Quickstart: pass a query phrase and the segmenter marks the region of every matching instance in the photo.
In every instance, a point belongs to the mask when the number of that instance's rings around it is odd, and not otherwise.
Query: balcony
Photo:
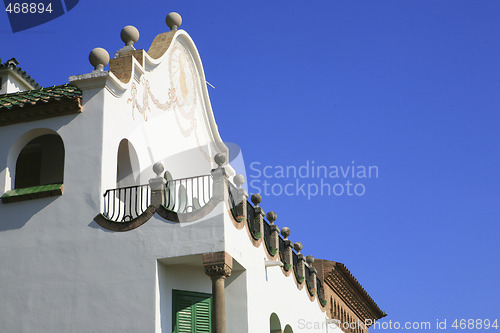
[[[141,216],[152,204],[152,198],[154,194],[159,194],[162,205],[171,212],[179,214],[193,213],[208,204],[213,195],[213,180],[211,175],[204,175],[200,176],[171,180],[165,179],[165,183],[160,184],[160,188],[153,190],[149,184],[109,189],[104,193],[104,210],[102,215],[110,221],[119,222],[129,222]]]
[[[155,214],[173,222],[190,222],[198,220],[209,213],[218,203],[225,202],[229,209],[233,222],[238,229],[246,227],[249,232],[250,240],[256,248],[263,244],[269,257],[279,263],[285,276],[293,276],[298,285],[305,285],[311,300],[316,297],[321,307],[325,307],[327,303],[322,279],[318,278],[318,273],[313,264],[315,258],[301,254],[302,246],[300,242],[292,243],[288,238],[290,234],[290,229],[285,227],[280,230],[274,222],[277,214],[269,211],[266,216],[259,204],[263,198],[258,194],[251,195],[252,204],[248,200],[248,193],[241,187],[245,181],[243,175],[236,175],[233,179],[234,185],[230,180],[223,166],[225,159],[216,156],[215,160],[218,165],[209,175],[205,175],[172,180],[161,163],[157,163],[152,167],[157,177],[150,179],[149,184],[125,187],[107,190],[104,195],[104,211],[93,219],[102,227],[112,231],[128,231],[136,228],[147,222]]]

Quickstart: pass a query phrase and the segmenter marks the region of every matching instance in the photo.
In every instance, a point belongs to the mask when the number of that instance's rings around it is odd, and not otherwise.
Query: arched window
[[[286,325],[284,331],[282,332],[287,333],[293,333],[293,331],[290,325]]]
[[[45,134],[33,139],[24,146],[17,158],[15,176],[15,189],[25,188],[43,185],[56,184],[62,184],[64,176],[64,159],[65,153],[63,141],[58,134]]]
[[[139,173],[139,160],[136,152],[133,146],[127,139],[123,139],[120,143],[118,148],[117,165],[117,180],[116,178],[117,187],[124,187],[133,185],[137,185]]]
[[[281,333],[281,325],[280,321],[278,317],[275,313],[272,313],[270,317],[270,333]]]
[[[41,128],[34,129],[22,135],[12,146],[8,155],[6,173],[8,176],[13,175],[7,179],[11,182],[11,190],[6,191],[1,197],[2,203],[7,203],[61,195],[63,189],[64,169],[65,151],[63,142],[60,136],[55,132],[49,129]]]

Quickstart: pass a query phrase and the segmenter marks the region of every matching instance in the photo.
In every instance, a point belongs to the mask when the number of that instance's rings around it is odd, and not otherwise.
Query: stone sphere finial
[[[245,180],[244,176],[240,174],[239,174],[235,176],[234,176],[233,180],[236,186],[239,188],[244,184]]]
[[[251,196],[251,200],[255,207],[258,207],[260,203],[262,200],[262,198],[260,194],[256,193]]]
[[[270,223],[270,224],[274,224],[274,222],[277,218],[277,214],[273,211],[269,211],[271,212],[268,212],[266,216]]]
[[[303,248],[303,246],[301,242],[296,242],[294,245],[294,249],[296,250],[297,254],[300,254],[300,252]]]
[[[140,34],[137,28],[131,25],[127,25],[121,30],[121,34],[120,35],[122,40],[127,46],[131,46],[137,42],[139,40]]]
[[[182,23],[182,19],[181,15],[176,12],[172,12],[168,14],[166,18],[166,23],[169,28],[174,31],[178,29]]]
[[[215,163],[220,167],[224,164],[226,160],[226,156],[225,155],[221,153],[217,153],[214,158]]]
[[[156,174],[158,178],[160,175],[164,170],[164,165],[160,162],[158,162],[153,165],[153,170]]]
[[[306,258],[306,262],[310,265],[312,265],[315,260],[313,256],[312,255],[308,255]]]
[[[284,227],[281,229],[281,233],[283,237],[284,237],[286,241],[287,240],[291,233],[290,229],[288,227]]]
[[[108,65],[110,59],[109,54],[105,49],[101,48],[95,48],[90,52],[89,56],[89,60],[95,70],[102,71],[104,67]]]

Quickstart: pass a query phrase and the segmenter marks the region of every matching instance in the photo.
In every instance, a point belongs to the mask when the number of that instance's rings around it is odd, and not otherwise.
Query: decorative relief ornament
[[[232,271],[231,267],[224,263],[219,263],[215,264],[205,265],[205,273],[212,278],[215,278],[228,277],[231,275],[231,271]]]
[[[161,96],[156,95],[152,92],[150,83],[145,74],[142,76],[139,84],[133,81],[130,92],[130,96],[126,102],[132,106],[132,116],[135,121],[137,112],[145,121],[148,121],[148,115],[153,111],[173,111],[178,128],[184,137],[189,137],[194,136],[197,145],[206,160],[211,160],[209,152],[203,146],[197,130],[198,125],[196,117],[196,110],[198,102],[198,76],[195,63],[189,52],[184,45],[177,41],[171,46],[170,55],[168,61],[170,84],[166,91],[162,91]]]
[[[196,74],[195,65],[191,56],[183,45],[178,42],[174,43],[169,61],[169,67],[170,81],[173,89],[175,89],[176,95],[176,105],[184,117],[189,118],[195,117],[194,116],[197,98],[196,79]]]

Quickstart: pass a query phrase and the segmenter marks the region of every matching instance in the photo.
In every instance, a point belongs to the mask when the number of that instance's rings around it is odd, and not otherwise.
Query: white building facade
[[[278,230],[275,213],[263,214],[260,195],[253,195],[249,204],[243,176],[237,176],[228,161],[228,149],[220,137],[210,104],[202,64],[194,43],[186,32],[180,29],[180,16],[169,14],[167,21],[171,30],[157,36],[148,51],[134,49],[139,33],[132,27],[123,28],[122,38],[126,44],[111,61],[104,50],[93,50],[90,59],[95,68],[91,73],[70,77],[70,84],[39,89],[33,80],[18,70],[17,61],[4,64],[0,71],[5,89],[0,97],[0,288],[0,326],[2,332],[365,332],[367,327],[340,327],[330,324],[333,318],[345,323],[378,319],[385,316],[343,265],[329,261],[318,261],[300,254],[301,244],[289,242],[289,229]]]

